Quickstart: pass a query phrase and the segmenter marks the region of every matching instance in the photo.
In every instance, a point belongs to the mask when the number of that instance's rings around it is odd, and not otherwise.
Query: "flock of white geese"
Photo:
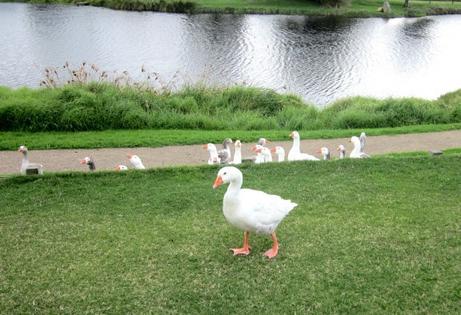
[[[237,139],[234,144],[234,154],[232,158],[231,145],[234,142],[229,138],[224,140],[222,149],[219,151],[213,143],[208,143],[203,146],[208,152],[208,164],[228,164],[237,165],[242,163],[242,143]],[[285,161],[285,149],[280,146],[276,146],[270,149],[266,145],[270,142],[264,138],[260,138],[258,142],[251,148],[256,155],[248,159],[256,164],[272,162],[272,153],[275,154],[277,161],[281,162]],[[300,136],[297,131],[293,131],[289,136],[293,139],[293,143],[287,157],[287,161],[298,161],[305,160],[318,161],[319,159],[313,155],[301,152],[300,145]],[[43,165],[38,163],[30,163],[28,156],[28,150],[26,146],[21,145],[18,150],[23,156],[20,169],[20,173],[24,175],[29,174],[43,174]],[[370,156],[364,152],[366,135],[363,131],[359,137],[353,136],[350,140],[354,147],[349,156],[351,158],[366,158]],[[140,157],[137,155],[128,154],[128,160],[134,169],[146,169]],[[92,157],[85,157],[79,161],[82,164],[87,165],[90,171],[96,171],[96,163]],[[327,147],[323,147],[316,153],[321,153],[323,161],[331,159],[331,155],[330,151]],[[345,146],[341,144],[337,148],[340,159],[345,158],[346,154]],[[114,169],[118,171],[125,171],[130,168],[124,164],[118,164]]]
[[[251,248],[249,244],[249,232],[270,235],[272,239],[272,247],[263,254],[270,260],[278,255],[279,243],[275,232],[280,222],[298,205],[290,200],[285,200],[279,196],[252,189],[242,188],[243,180],[243,174],[239,169],[233,166],[226,166],[220,169],[213,184],[213,188],[217,188],[223,184],[230,184],[223,198],[223,214],[229,224],[243,231],[243,246],[239,248],[231,248],[232,254],[245,256],[250,254]],[[237,140],[234,144],[235,151],[232,159],[230,145],[234,142],[230,139],[224,139],[223,149],[218,151],[215,145],[211,143],[204,145],[209,155],[208,164],[230,164],[237,165],[242,163],[241,141]],[[252,160],[256,163],[272,162],[272,152],[276,155],[279,162],[285,161],[285,150],[280,145],[270,149],[266,147],[268,141],[262,137],[252,149],[257,154]],[[312,155],[300,151],[300,134],[294,130],[289,136],[294,140],[287,157],[288,161],[310,160],[315,161],[320,160]],[[30,163],[28,159],[28,149],[24,146],[20,146],[18,151],[23,154],[21,169],[21,174],[43,174],[43,165],[35,163]],[[362,133],[359,137],[354,136],[350,140],[354,146],[349,158],[364,158],[369,157],[364,151],[366,135]],[[128,155],[130,163],[137,169],[145,168],[138,155]],[[95,170],[96,168],[93,158],[86,157],[79,162],[88,165],[90,170]],[[328,148],[322,147],[319,152],[326,161],[331,158]],[[346,157],[345,146],[338,145],[339,159]],[[117,169],[121,171],[129,168],[125,165],[118,165]]]
[[[286,157],[285,149],[281,146],[277,146],[270,148],[266,147],[269,141],[264,138],[260,138],[259,140],[252,148],[256,155],[250,159],[256,164],[273,162],[272,153],[274,153],[278,162],[283,162],[287,158],[288,161],[300,161],[304,160],[319,161],[320,159],[310,154],[301,152],[300,145],[300,136],[297,131],[293,131],[290,136],[293,140],[292,146]],[[236,140],[234,144],[234,155],[232,159],[231,147],[232,139],[228,138],[223,141],[223,148],[219,151],[214,143],[209,143],[203,146],[208,152],[208,164],[231,164],[236,165],[242,163],[242,153],[241,149],[242,145],[240,141]],[[355,146],[348,157],[352,158],[368,158],[370,156],[364,152],[366,139],[366,135],[363,131],[359,137],[355,136],[351,137],[350,142]],[[326,147],[321,147],[317,153],[321,153],[323,161],[331,159],[331,155],[330,150]],[[342,159],[346,157],[346,153],[345,146],[341,144],[336,148],[339,153],[339,158]]]

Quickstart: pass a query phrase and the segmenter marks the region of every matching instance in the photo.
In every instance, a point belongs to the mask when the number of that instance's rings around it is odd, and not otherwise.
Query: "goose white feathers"
[[[360,135],[359,139],[360,141],[360,152],[362,152],[363,154],[364,150],[366,141],[366,136],[365,132],[362,132]]]
[[[138,155],[133,155],[129,154],[128,157],[128,158],[130,162],[136,170],[137,169],[145,169],[145,167],[141,159]]]
[[[32,174],[36,174],[43,175],[43,165],[38,163],[30,163],[28,157],[28,150],[26,146],[22,145],[18,148],[18,152],[22,153],[23,157],[20,169],[20,173],[23,175]]]
[[[271,149],[271,152],[276,154],[278,163],[279,162],[283,162],[285,159],[285,152],[284,148],[280,146],[276,146]]]
[[[233,142],[232,139],[228,138],[226,138],[223,143],[223,149],[218,151],[218,156],[219,158],[221,163],[227,163],[231,162],[231,153],[230,146]]]
[[[350,142],[354,145],[354,149],[352,150],[350,154],[350,158],[368,158],[371,157],[367,154],[363,152],[361,152],[361,143],[359,138],[355,136],[352,136]]]
[[[235,227],[244,231],[244,243],[242,248],[238,248],[232,249],[234,255],[246,255],[250,254],[249,237],[250,232],[272,235],[273,244],[272,248],[265,252],[265,256],[272,258],[276,256],[278,252],[278,242],[275,233],[276,228],[289,212],[295,208],[297,204],[276,195],[271,195],[264,192],[250,189],[242,189],[243,177],[242,173],[236,167],[223,167],[218,173],[212,188],[216,188],[223,184],[229,184],[223,200],[223,213],[227,221]]]
[[[346,156],[346,150],[344,146],[344,145],[340,144],[337,148],[337,151],[339,151],[339,157],[340,159],[344,159]]]
[[[288,154],[288,161],[296,161],[305,160],[318,161],[320,160],[316,157],[305,153],[301,153],[300,148],[300,136],[298,132],[297,131],[293,131],[290,135],[290,136],[293,140],[293,144]]]
[[[257,145],[254,147],[254,151],[258,154],[260,154],[261,163],[263,163],[272,162],[272,158],[271,151],[269,148],[259,145]]]
[[[217,150],[215,145],[211,143],[210,143],[203,145],[203,148],[207,150],[209,155],[208,162],[209,165],[218,164],[220,164],[220,159],[218,155]]]
[[[230,163],[236,165],[243,163],[242,162],[241,145],[241,144],[240,140],[236,140],[234,144],[234,157],[232,162]]]

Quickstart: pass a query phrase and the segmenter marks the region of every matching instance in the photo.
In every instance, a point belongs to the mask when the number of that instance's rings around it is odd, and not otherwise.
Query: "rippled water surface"
[[[241,84],[273,88],[279,91],[293,92],[314,103],[322,105],[340,97],[351,95],[367,95],[379,97],[396,96],[412,96],[435,98],[446,92],[461,88],[461,16],[443,16],[414,19],[357,19],[264,15],[186,15],[145,12],[131,12],[115,11],[103,8],[0,3],[0,85],[13,86],[38,86],[44,68],[48,66],[61,66],[68,60],[73,66],[85,61],[106,70],[127,70],[134,77],[141,78],[140,66],[160,73],[166,82],[177,73],[177,86],[202,80],[208,83],[220,85]]]

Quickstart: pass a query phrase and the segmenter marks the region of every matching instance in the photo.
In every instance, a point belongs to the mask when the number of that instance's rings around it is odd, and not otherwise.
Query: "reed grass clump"
[[[456,123],[461,121],[461,90],[444,95],[433,101],[414,98],[391,98],[382,100],[362,97],[353,97],[340,100],[322,109],[306,103],[296,96],[283,94],[267,89],[248,87],[207,88],[202,86],[189,86],[177,91],[147,88],[143,85],[119,85],[108,82],[90,82],[69,84],[52,88],[31,89],[27,88],[15,89],[0,87],[0,131],[82,131],[116,129],[193,129],[216,130],[280,130],[291,129],[306,130],[395,127],[424,124]]]

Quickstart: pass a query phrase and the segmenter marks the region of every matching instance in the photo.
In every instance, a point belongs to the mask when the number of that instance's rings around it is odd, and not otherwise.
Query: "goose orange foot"
[[[271,234],[271,235],[273,242],[272,248],[266,251],[264,255],[270,259],[275,257],[277,256],[279,247],[278,240],[277,240],[275,232]]]
[[[233,251],[233,255],[236,256],[238,255],[245,256],[250,254],[250,248],[246,247],[248,248],[242,247],[244,248],[235,248],[230,250]]]

